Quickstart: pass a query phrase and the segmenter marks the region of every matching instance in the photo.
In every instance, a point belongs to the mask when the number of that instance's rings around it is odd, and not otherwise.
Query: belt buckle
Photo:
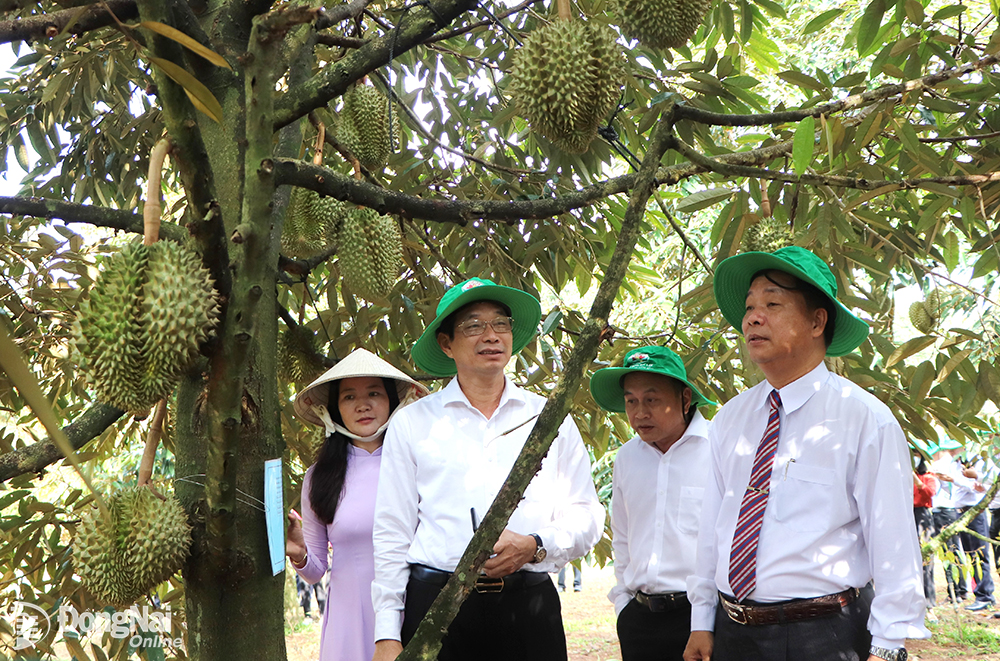
[[[748,616],[746,610],[742,605],[726,602],[727,606],[726,610],[730,618],[735,622],[742,625],[748,625]]]
[[[474,586],[477,593],[498,593],[502,591],[504,587],[504,580],[502,577],[493,579],[482,576],[476,582]]]

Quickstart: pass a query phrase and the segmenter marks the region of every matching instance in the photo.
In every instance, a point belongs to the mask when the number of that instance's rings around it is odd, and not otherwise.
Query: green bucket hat
[[[723,315],[736,329],[741,330],[745,309],[745,301],[754,274],[764,270],[775,270],[785,272],[813,285],[832,300],[837,308],[834,337],[826,352],[827,356],[835,357],[850,353],[864,341],[869,332],[868,324],[856,316],[837,300],[837,284],[829,266],[813,253],[799,246],[787,246],[770,253],[753,251],[736,255],[721,262],[716,270],[714,281],[714,292],[717,303]]]
[[[692,390],[692,403],[696,405],[706,405],[717,406],[718,404],[704,397],[694,385],[688,380],[685,367],[680,357],[669,348],[658,346],[647,346],[631,350],[626,355],[623,367],[603,368],[594,373],[590,381],[590,390],[596,402],[606,410],[617,412],[625,412],[623,377],[632,372],[648,372],[666,376],[681,382]]]
[[[449,288],[438,305],[435,318],[427,327],[412,349],[411,356],[415,364],[427,373],[434,376],[453,376],[458,372],[454,360],[445,355],[438,344],[436,337],[439,326],[446,317],[467,304],[479,301],[493,301],[503,304],[509,309],[513,320],[512,339],[512,354],[516,354],[527,345],[536,333],[541,317],[541,308],[538,300],[524,291],[495,284],[490,279],[472,278]]]
[[[964,445],[955,440],[950,438],[945,438],[937,447],[942,450],[949,450],[962,449]]]

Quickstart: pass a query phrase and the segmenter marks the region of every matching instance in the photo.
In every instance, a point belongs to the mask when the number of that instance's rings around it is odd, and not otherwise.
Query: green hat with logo
[[[703,396],[695,386],[688,380],[685,367],[680,357],[669,348],[658,346],[647,346],[631,350],[627,353],[622,367],[603,368],[594,373],[590,381],[590,390],[596,402],[604,409],[616,412],[625,412],[623,379],[626,375],[635,372],[647,372],[662,375],[676,380],[693,390],[692,403],[696,405],[708,405],[717,406],[717,404]]]
[[[835,357],[850,353],[865,340],[869,332],[868,324],[856,316],[837,300],[837,283],[829,266],[813,253],[799,246],[787,246],[770,253],[752,251],[736,255],[721,262],[716,270],[714,281],[714,291],[717,303],[724,317],[737,329],[741,329],[746,307],[746,297],[751,285],[753,276],[760,271],[773,270],[785,272],[813,285],[834,302],[837,309],[833,340],[825,352],[827,356]]]
[[[444,354],[437,342],[437,330],[444,319],[465,305],[479,301],[494,301],[508,307],[512,320],[512,354],[516,354],[527,345],[536,333],[541,319],[540,302],[533,296],[520,290],[495,284],[490,279],[472,278],[449,288],[438,305],[435,318],[427,327],[412,349],[411,356],[416,365],[430,375],[439,376],[454,376],[457,372],[455,361]]]

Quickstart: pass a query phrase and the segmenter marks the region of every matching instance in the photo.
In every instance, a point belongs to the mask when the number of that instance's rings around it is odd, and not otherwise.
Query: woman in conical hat
[[[357,349],[301,392],[293,403],[296,414],[305,421],[324,428],[327,435],[315,462],[307,471],[302,488],[302,516],[291,510],[286,552],[298,575],[311,585],[320,581],[329,569],[329,594],[323,616],[320,652],[321,661],[352,661],[372,658],[374,651],[374,616],[371,599],[371,585],[374,575],[372,532],[383,436],[393,413],[403,404],[427,393],[427,388],[365,349]],[[328,563],[328,546],[332,548],[332,558]]]

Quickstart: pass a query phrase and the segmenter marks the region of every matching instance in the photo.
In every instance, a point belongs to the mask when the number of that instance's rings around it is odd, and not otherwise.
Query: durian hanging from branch
[[[170,143],[164,138],[156,144],[151,154],[146,205],[144,211],[145,234],[143,244],[131,243],[109,258],[105,267],[94,283],[86,300],[82,301],[73,327],[71,345],[79,366],[99,400],[131,412],[143,412],[171,393],[182,375],[197,357],[199,345],[211,336],[218,319],[218,297],[208,270],[204,268],[198,255],[186,247],[170,242],[157,242],[160,217],[160,173]]]
[[[281,253],[287,257],[305,259],[315,257],[334,248],[339,229],[347,210],[346,204],[331,197],[325,197],[310,189],[293,187],[287,209],[281,237]],[[323,148],[325,140],[325,127],[321,122],[317,126],[318,131],[314,148],[313,164],[323,166]]]
[[[704,20],[705,15],[712,4],[712,0],[616,0],[616,12],[623,35],[631,39],[636,39],[645,46],[661,49],[674,49],[682,47],[690,40]],[[744,11],[749,11],[748,7],[744,6]]]
[[[397,115],[391,112],[388,99],[379,90],[367,84],[362,80],[343,95],[343,106],[337,117],[334,133],[338,142],[359,160],[361,164],[370,171],[377,172],[383,170],[393,149],[400,144],[400,129]]]
[[[527,119],[531,129],[549,140],[562,150],[572,153],[585,153],[610,113],[617,106],[625,76],[624,56],[613,29],[596,22],[577,20],[572,17],[568,0],[558,0],[559,19],[531,33],[520,50],[515,53],[508,91],[518,112]]]

